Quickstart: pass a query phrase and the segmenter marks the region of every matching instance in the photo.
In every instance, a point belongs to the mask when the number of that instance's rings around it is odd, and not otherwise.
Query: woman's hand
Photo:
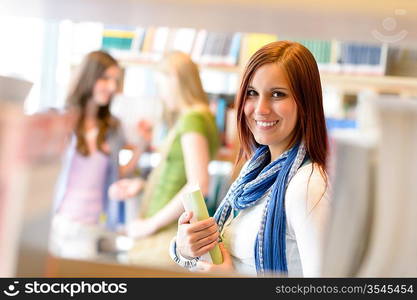
[[[158,229],[157,225],[154,223],[152,218],[146,219],[145,219],[138,218],[128,224],[126,230],[127,228],[127,235],[135,239],[145,238],[146,237],[151,235],[155,233]]]
[[[144,119],[142,120],[140,120],[137,124],[137,132],[138,134],[146,144],[146,145],[150,145],[152,141],[153,128],[153,124],[149,121]]]
[[[221,251],[223,259],[223,263],[221,264],[214,264],[207,262],[202,261],[198,261],[195,270],[200,272],[217,273],[229,274],[234,272],[234,268],[231,256],[227,249],[226,248],[223,243],[218,243],[219,247]]]
[[[122,179],[115,182],[109,187],[108,194],[110,199],[113,200],[125,200],[129,198],[131,198],[135,196],[142,190],[144,186],[144,182],[142,179],[138,178],[134,178],[130,179]]]
[[[205,220],[190,224],[190,221],[192,217],[192,212],[185,212],[179,217],[178,225],[179,223],[176,242],[178,251],[184,258],[194,258],[202,255],[214,248],[218,241],[219,234],[217,224],[213,218],[209,218]]]

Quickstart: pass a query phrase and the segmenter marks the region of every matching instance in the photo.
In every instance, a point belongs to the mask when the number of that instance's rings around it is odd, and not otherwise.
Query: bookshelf
[[[317,61],[321,72],[323,89],[333,89],[333,94],[328,98],[324,92],[325,105],[332,106],[332,116],[342,123],[347,119],[354,119],[354,114],[345,113],[347,105],[355,106],[356,100],[351,102],[350,98],[358,98],[361,93],[371,90],[375,93],[409,96],[417,96],[417,77],[387,75],[391,46],[383,43],[368,43],[339,40],[296,39],[292,37],[268,33],[210,31],[206,29],[153,26],[143,27],[120,25],[106,25],[99,23],[79,23],[66,21],[65,32],[72,37],[72,42],[75,47],[70,56],[70,65],[76,66],[88,48],[91,50],[100,48],[109,52],[119,60],[124,72],[122,93],[129,108],[121,111],[120,118],[132,123],[126,127],[133,127],[138,118],[157,114],[160,108],[141,114],[145,101],[154,103],[158,107],[157,91],[155,80],[156,65],[167,51],[178,50],[188,53],[199,66],[204,88],[209,95],[212,109],[222,133],[223,147],[218,159],[233,161],[235,128],[230,120],[233,116],[233,102],[242,69],[251,55],[263,45],[272,41],[286,39],[300,42],[310,49]],[[397,67],[397,75],[401,75]]]

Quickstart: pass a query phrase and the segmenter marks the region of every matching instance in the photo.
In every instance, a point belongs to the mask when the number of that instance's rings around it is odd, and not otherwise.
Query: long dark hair
[[[79,117],[76,124],[75,133],[77,140],[76,148],[79,153],[85,156],[89,155],[88,147],[84,135],[85,131],[84,126],[86,105],[93,95],[94,86],[97,80],[104,75],[105,71],[110,67],[114,66],[118,66],[118,62],[111,56],[107,53],[102,51],[95,51],[88,54],[84,59],[80,67],[78,75],[67,98],[67,104],[72,107],[75,107],[79,112]],[[97,138],[97,148],[101,151],[105,153],[103,146],[105,142],[106,136],[109,130],[118,126],[117,121],[111,116],[110,109],[110,101],[108,105],[98,107],[97,117],[99,132]]]

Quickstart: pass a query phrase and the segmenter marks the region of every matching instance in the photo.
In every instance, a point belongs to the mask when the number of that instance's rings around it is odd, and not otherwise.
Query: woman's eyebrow
[[[277,90],[287,90],[289,89],[285,87],[281,87],[277,86],[278,87],[274,87],[270,88],[270,91]],[[254,89],[256,90],[256,88],[255,88],[251,85],[248,85],[247,88],[250,89]]]

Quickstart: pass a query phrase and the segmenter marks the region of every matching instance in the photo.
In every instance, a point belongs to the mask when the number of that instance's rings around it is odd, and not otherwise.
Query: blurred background
[[[331,153],[329,173],[332,181],[333,211],[324,253],[323,276],[376,276],[386,277],[417,276],[417,133],[417,3],[412,0],[389,1],[265,0],[235,0],[231,1],[147,0],[22,0],[18,1],[4,0],[0,3],[0,142],[0,276],[92,276],[114,274],[124,276],[170,274],[171,270],[158,271],[143,269],[126,263],[123,254],[132,242],[122,236],[112,236],[97,257],[74,265],[70,257],[58,258],[48,254],[48,238],[51,219],[52,199],[65,145],[65,137],[71,129],[72,116],[62,112],[71,79],[84,56],[92,50],[105,50],[118,60],[122,68],[121,84],[110,109],[121,121],[124,134],[133,143],[137,140],[137,125],[144,120],[153,124],[152,145],[138,162],[138,173],[145,177],[158,161],[158,155],[151,150],[158,147],[167,130],[157,122],[163,112],[157,89],[156,64],[168,51],[179,50],[188,53],[198,65],[204,89],[210,100],[210,106],[221,134],[221,148],[217,157],[209,165],[210,181],[209,210],[214,211],[233,178],[232,169],[237,148],[234,101],[240,74],[248,58],[267,42],[292,39],[308,47],[317,60],[321,74],[327,125],[330,136]],[[119,220],[122,227],[137,214],[137,199],[125,202]],[[132,154],[126,149],[119,154],[121,162],[126,162]]]

